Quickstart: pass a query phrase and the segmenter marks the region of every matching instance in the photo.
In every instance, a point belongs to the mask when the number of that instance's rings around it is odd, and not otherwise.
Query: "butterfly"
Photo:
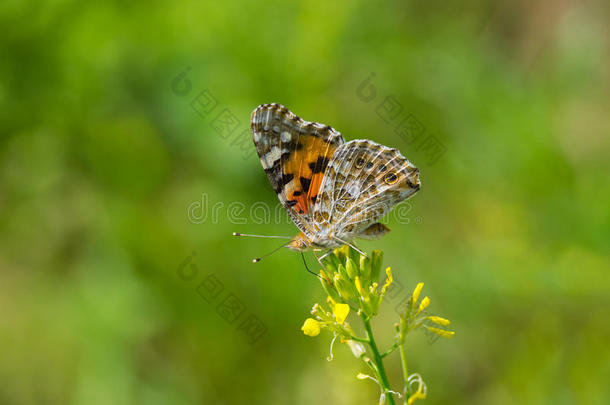
[[[283,105],[272,103],[259,105],[251,114],[251,128],[254,144],[262,165],[271,185],[284,208],[300,231],[288,244],[282,246],[297,251],[332,249],[346,244],[353,246],[354,238],[375,239],[389,232],[389,228],[378,221],[396,205],[414,195],[420,188],[419,170],[397,150],[365,139],[358,139],[347,142],[338,131],[327,125],[303,120]]]

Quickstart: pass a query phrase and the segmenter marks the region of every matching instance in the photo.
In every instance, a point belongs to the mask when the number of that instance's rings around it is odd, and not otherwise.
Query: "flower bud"
[[[351,280],[353,280],[357,275],[358,277],[359,273],[357,267],[355,263],[352,259],[348,257],[347,259],[345,268],[348,275]]]
[[[352,300],[356,300],[358,296],[358,292],[352,283],[345,278],[337,274],[334,280],[334,285],[342,299],[347,301]]]
[[[360,275],[363,279],[367,280],[371,280],[371,258],[366,256],[361,255],[360,258]]]
[[[430,303],[430,301],[429,297],[425,296],[422,300],[417,311],[417,313],[419,313],[425,309],[426,308],[427,308]]]
[[[429,316],[425,319],[427,319],[438,325],[444,326],[448,326],[450,324],[450,320],[437,316]]]
[[[419,298],[419,296],[424,284],[425,283],[421,282],[419,283],[418,283],[414,290],[412,294],[412,308],[415,308],[415,306]]]
[[[377,281],[379,280],[380,273],[382,261],[383,259],[383,252],[376,250],[374,250],[371,255],[371,273],[370,280]]]
[[[320,280],[320,281],[324,290],[328,296],[337,302],[341,302],[342,300],[334,285],[330,279],[327,279],[323,277]]]
[[[442,337],[447,338],[451,338],[456,333],[453,331],[449,331],[442,329],[429,326],[425,326],[428,330]]]

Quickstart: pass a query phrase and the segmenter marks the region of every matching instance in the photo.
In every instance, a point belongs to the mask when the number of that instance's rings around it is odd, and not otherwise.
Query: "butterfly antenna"
[[[287,239],[291,239],[291,237],[287,236],[282,236],[262,235],[246,234],[234,232],[233,231],[232,235],[235,236],[253,237],[264,238],[274,238]]]
[[[276,248],[270,252],[260,257],[256,258],[251,261],[254,263],[256,263],[260,261],[264,258],[276,252],[282,248],[286,247],[289,245],[287,244],[282,244],[282,245]]]
[[[306,262],[306,260],[302,251],[301,253],[302,259],[306,269],[308,272],[319,278],[321,278],[322,277],[318,274],[317,274],[310,270]]]

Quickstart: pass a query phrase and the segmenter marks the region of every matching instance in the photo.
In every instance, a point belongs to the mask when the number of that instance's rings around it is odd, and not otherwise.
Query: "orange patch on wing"
[[[309,207],[307,203],[307,199],[305,195],[301,195],[293,199],[297,201],[297,202],[295,206],[294,207],[295,210],[300,213],[307,214],[309,210]]]
[[[324,141],[323,139],[310,136],[300,136],[297,142],[300,144],[300,149],[292,151],[291,155],[283,163],[283,173],[289,173],[298,174],[303,177],[311,177],[311,171],[308,166],[308,163],[316,161],[319,156],[325,156],[330,158],[334,152],[336,146]]]
[[[310,164],[317,162],[319,157],[326,157],[329,161],[337,147],[322,140],[323,139],[312,137],[300,137],[298,141],[301,145],[300,149],[293,152],[284,162],[282,168],[283,174],[292,174],[295,179],[290,185],[286,191],[289,200],[296,201],[296,203],[292,208],[297,212],[303,214],[308,214],[319,192],[324,175],[323,171],[318,173],[313,173]],[[295,192],[301,195],[294,195]]]
[[[323,178],[323,173],[318,173],[313,175],[310,186],[308,194],[308,199],[311,199],[310,200],[315,197],[319,194],[320,188]]]

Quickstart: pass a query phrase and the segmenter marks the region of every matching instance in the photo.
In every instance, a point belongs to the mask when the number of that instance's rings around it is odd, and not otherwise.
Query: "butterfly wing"
[[[344,240],[359,236],[370,239],[371,234],[381,233],[385,229],[369,228],[391,210],[393,206],[415,194],[420,188],[418,169],[396,150],[368,140],[353,140],[342,145],[337,149],[328,167],[321,189],[319,204],[314,207],[314,226],[321,229],[330,229],[335,236]]]
[[[381,223],[377,222],[365,228],[357,234],[358,237],[364,239],[373,240],[377,239],[381,237],[391,231],[388,227]]]
[[[327,125],[305,121],[280,104],[262,104],[254,110],[251,117],[251,128],[256,149],[262,165],[276,194],[293,221],[302,232],[311,237],[314,232],[312,228],[312,209],[317,199],[325,171],[336,149],[345,142],[340,133]]]

